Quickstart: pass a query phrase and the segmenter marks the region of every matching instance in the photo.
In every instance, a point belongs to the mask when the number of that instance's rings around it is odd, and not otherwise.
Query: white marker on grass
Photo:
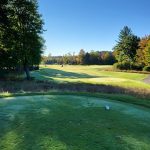
[[[105,110],[110,110],[110,106],[106,105],[105,106]]]

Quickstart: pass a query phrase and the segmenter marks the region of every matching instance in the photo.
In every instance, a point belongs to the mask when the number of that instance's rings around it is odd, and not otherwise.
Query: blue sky
[[[150,33],[150,0],[39,0],[39,10],[43,17],[45,23],[44,27],[47,31],[42,35],[46,41],[45,45],[46,45],[45,55],[50,53],[53,55],[61,55],[65,54],[69,52],[71,53],[75,52],[77,54],[80,49],[85,49],[85,51],[97,50],[101,51],[102,50],[111,50],[116,43],[117,38],[118,40],[118,35],[121,29],[126,25],[132,29],[133,33],[141,37],[146,35]]]

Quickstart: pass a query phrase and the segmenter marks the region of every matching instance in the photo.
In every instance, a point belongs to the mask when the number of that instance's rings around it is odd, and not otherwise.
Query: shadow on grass
[[[83,83],[77,82],[79,83],[72,83],[68,82],[62,83],[55,82],[55,80],[51,79],[51,81],[41,81],[33,80],[29,81],[25,80],[21,81],[0,81],[0,93],[16,93],[35,92],[47,92],[55,90],[63,91],[78,92],[85,92],[98,93],[121,94],[125,94],[132,95],[137,97],[146,98],[150,98],[150,90],[146,89],[131,88],[127,88],[111,85],[95,84]]]
[[[137,119],[128,115],[125,115],[114,110],[110,113],[107,112],[102,108],[95,107],[91,108],[73,107],[69,103],[69,101],[64,101],[62,104],[60,100],[60,104],[55,103],[55,101],[32,101],[28,100],[25,102],[31,105],[28,106],[16,113],[14,119],[10,121],[0,120],[0,148],[1,150],[10,148],[14,150],[46,150],[50,149],[55,150],[97,150],[104,149],[118,150],[133,149],[133,145],[136,148],[145,149],[147,148],[143,146],[147,144],[150,148],[149,141],[149,137],[150,127],[140,123]],[[16,105],[23,103],[20,100]],[[146,123],[150,122],[148,119]]]
[[[59,69],[54,69],[48,68],[50,69],[46,68],[48,69],[41,69],[38,71],[36,72],[38,72],[42,75],[41,76],[45,77],[43,76],[48,76],[50,78],[56,77],[59,78],[69,78],[73,79],[84,78],[96,78],[97,76],[90,75],[83,73],[76,73],[67,71],[57,70]]]

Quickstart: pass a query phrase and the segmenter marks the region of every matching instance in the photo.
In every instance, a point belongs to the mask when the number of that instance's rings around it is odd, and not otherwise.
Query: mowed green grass
[[[23,96],[3,98],[0,99],[0,150],[150,150],[150,109],[125,103],[102,98],[91,97],[84,95],[41,95],[35,96]],[[105,105],[109,105],[111,109],[108,111],[105,110]]]
[[[105,70],[109,70],[113,67],[111,66],[97,66],[99,65],[93,66],[78,66],[64,65],[64,67],[61,67],[61,65],[47,65],[46,67],[42,66],[41,65],[41,69],[38,71],[32,72],[32,77],[33,75],[36,79],[43,80],[47,80],[56,82],[60,82],[79,83],[98,84],[111,85],[123,87],[129,88],[127,87],[134,88],[139,88],[150,89],[150,84],[147,84],[143,82],[143,79],[147,78],[148,76],[147,74],[133,73],[121,72],[107,71]]]

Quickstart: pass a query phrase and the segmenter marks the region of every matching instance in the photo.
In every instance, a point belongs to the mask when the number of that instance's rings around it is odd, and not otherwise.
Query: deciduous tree
[[[0,47],[1,51],[7,51],[9,57],[8,58],[7,63],[9,63],[8,59],[9,60],[12,60],[14,66],[17,67],[18,65],[23,67],[25,72],[28,80],[30,77],[29,70],[29,66],[35,65],[39,64],[39,63],[41,59],[41,55],[44,41],[42,37],[41,38],[41,34],[43,31],[43,21],[38,11],[38,5],[37,0],[7,0],[7,2],[6,2],[2,0],[1,2],[1,6],[3,15],[2,20],[4,24],[7,24],[7,26],[0,26],[1,31],[0,32]]]

